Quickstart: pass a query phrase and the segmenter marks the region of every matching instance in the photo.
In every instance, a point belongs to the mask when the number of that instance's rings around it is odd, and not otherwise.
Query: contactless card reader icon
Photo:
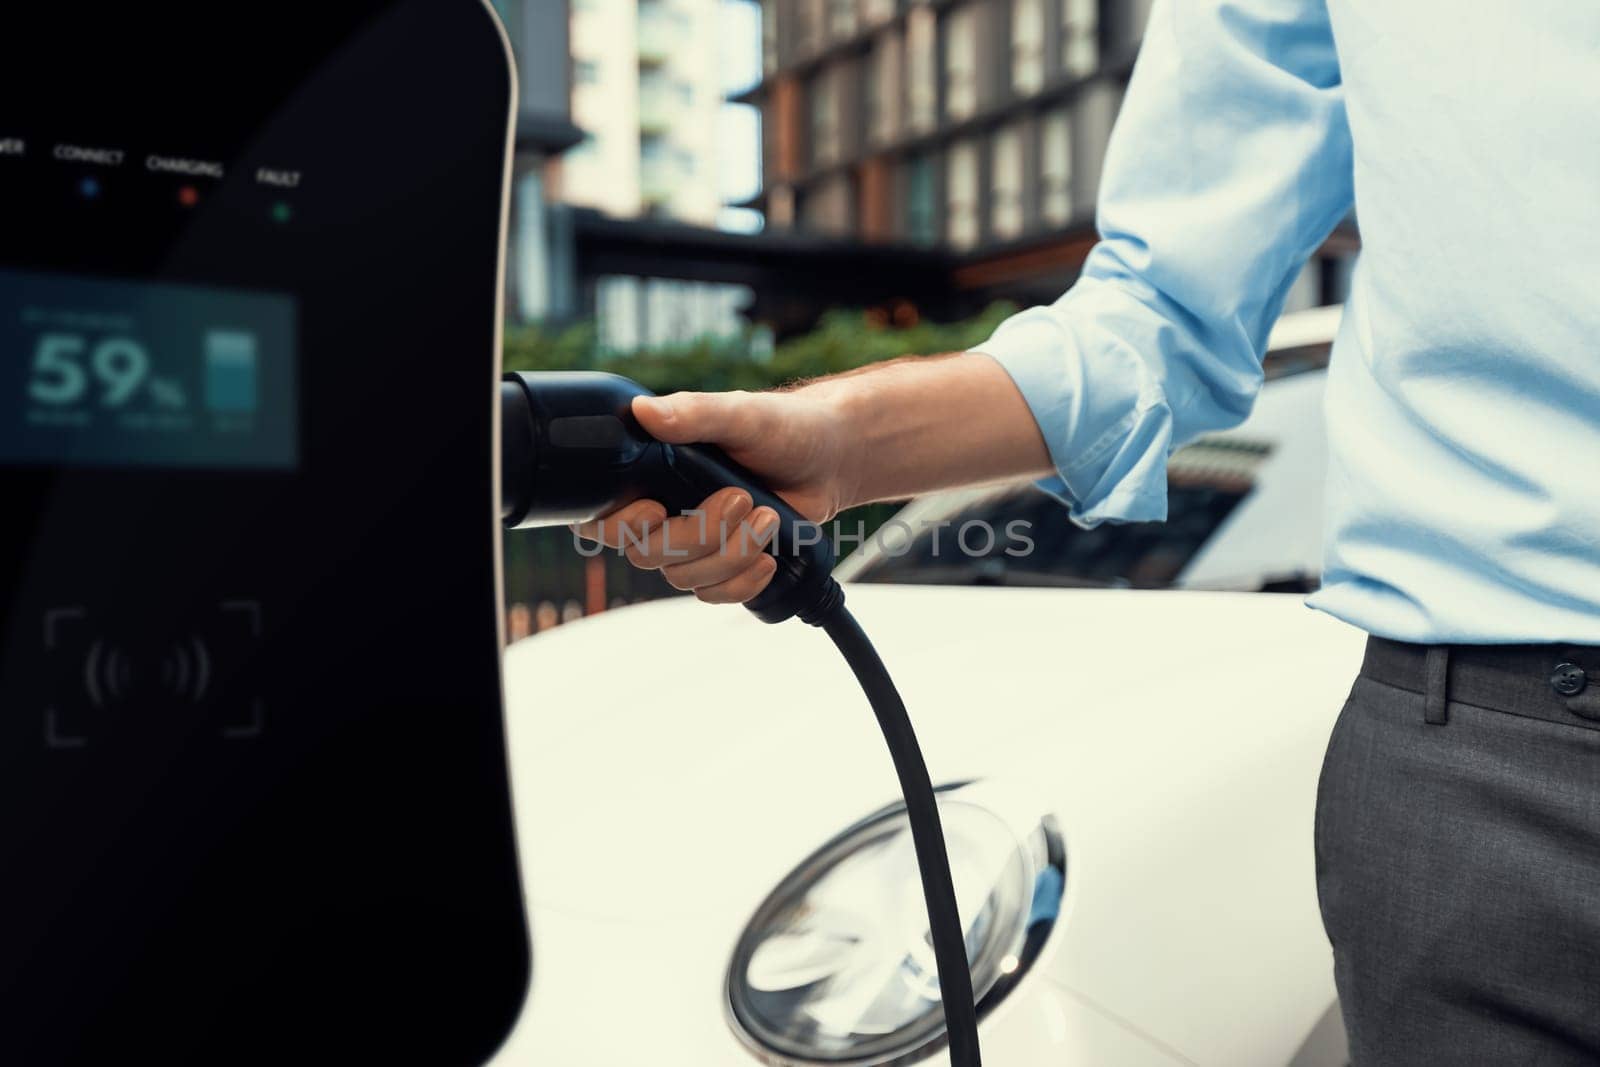
[[[233,599],[210,604],[172,632],[150,633],[85,606],[55,607],[44,612],[42,630],[46,669],[52,684],[44,705],[43,738],[46,749],[81,749],[126,734],[150,733],[167,727],[192,728],[225,741],[252,740],[262,735],[266,712],[259,684],[261,670],[256,665],[264,635],[262,605],[254,599]],[[193,709],[196,714],[184,717],[183,709]]]

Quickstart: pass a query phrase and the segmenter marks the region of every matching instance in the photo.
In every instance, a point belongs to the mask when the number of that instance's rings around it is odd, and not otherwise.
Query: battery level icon
[[[208,331],[205,336],[205,404],[208,411],[226,414],[252,414],[257,409],[257,339],[255,334],[245,331]]]

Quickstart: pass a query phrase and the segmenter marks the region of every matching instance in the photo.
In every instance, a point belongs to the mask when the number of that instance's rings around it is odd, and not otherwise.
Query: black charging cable
[[[671,512],[696,513],[702,502],[724,487],[739,486],[749,493],[753,506],[776,511],[782,523],[767,548],[778,564],[766,588],[745,606],[768,624],[796,618],[823,629],[842,653],[865,692],[889,748],[904,799],[927,910],[952,1067],[980,1067],[977,1021],[965,941],[933,786],[903,701],[869,639],[844,605],[844,591],[831,576],[834,558],[831,542],[758,478],[711,444],[669,445],[652,439],[632,414],[632,400],[650,394],[635,382],[604,372],[512,372],[501,384],[501,518],[508,528],[585,522],[639,499],[656,499]]]
[[[886,668],[861,626],[844,605],[842,589],[832,607],[813,623],[825,631],[846,660],[860,684],[877,719],[891,755],[907,811],[930,926],[952,1067],[977,1067],[981,1064],[975,1004],[965,942],[935,792],[906,708]]]

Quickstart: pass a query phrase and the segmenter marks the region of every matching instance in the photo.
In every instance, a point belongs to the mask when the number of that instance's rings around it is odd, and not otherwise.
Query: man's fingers
[[[646,569],[658,569],[699,559],[718,553],[726,543],[735,540],[734,535],[753,504],[749,493],[730,486],[712,495],[694,512],[672,518],[654,527],[642,542],[636,540],[625,545],[626,556],[634,565]]]
[[[690,591],[728,581],[748,569],[757,555],[771,539],[778,526],[778,515],[769,508],[759,508],[749,515],[742,524],[730,527],[725,543],[721,549],[696,559],[671,563],[662,568],[663,577],[676,589]]]
[[[636,397],[632,403],[633,414],[652,436],[669,443],[708,442],[735,449],[752,445],[760,434],[758,412],[768,399],[758,394],[737,391],[718,393],[681,392],[662,397]]]
[[[776,570],[776,561],[770,556],[764,554],[736,576],[721,583],[696,589],[695,596],[705,603],[743,603],[757,596],[770,582]]]
[[[620,548],[626,543],[635,543],[645,538],[650,530],[660,525],[666,518],[666,510],[660,503],[648,500],[639,500],[597,520],[575,525],[573,529],[577,536],[586,540],[601,543],[612,548]]]
[[[748,492],[730,486],[712,495],[693,513],[668,518],[664,508],[655,501],[637,501],[601,519],[573,527],[580,537],[623,550],[631,562],[644,569],[661,569],[665,578],[677,589],[693,591],[698,598],[709,603],[742,603],[762,592],[776,570],[775,560],[763,550],[778,530],[779,516],[770,507],[755,508]]]

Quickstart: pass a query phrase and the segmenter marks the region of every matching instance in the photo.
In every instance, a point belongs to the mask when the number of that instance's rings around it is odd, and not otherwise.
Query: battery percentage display
[[[35,348],[28,390],[30,399],[43,406],[65,408],[91,402],[105,408],[124,408],[146,396],[155,407],[183,410],[188,402],[181,382],[151,377],[151,359],[145,346],[133,338],[113,336],[93,341],[80,333],[42,333]]]
[[[287,296],[182,285],[0,273],[0,356],[0,457],[1,461],[194,466],[293,466],[297,450],[295,387],[294,302]]]

